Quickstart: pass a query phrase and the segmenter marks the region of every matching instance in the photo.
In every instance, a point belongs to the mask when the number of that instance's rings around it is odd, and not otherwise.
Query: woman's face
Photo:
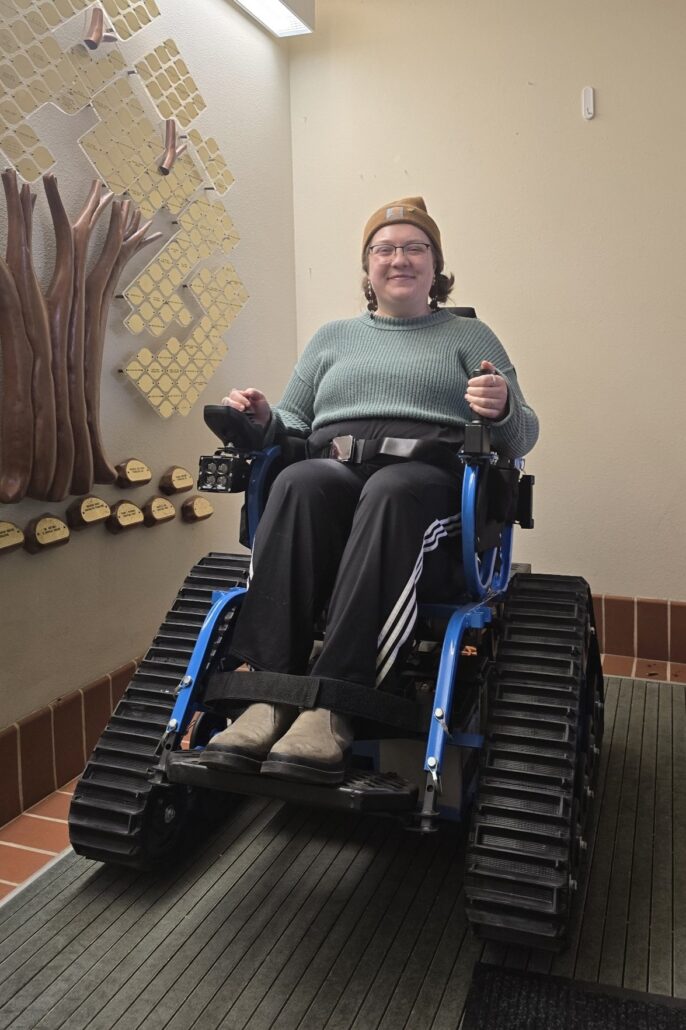
[[[385,316],[411,318],[430,313],[428,298],[435,271],[434,254],[431,246],[421,248],[421,252],[416,254],[408,253],[396,248],[391,257],[380,257],[373,248],[380,244],[392,245],[397,248],[409,244],[430,244],[430,239],[422,230],[410,224],[400,223],[383,227],[376,232],[368,245],[373,249],[368,252],[368,277],[378,301],[378,313]]]

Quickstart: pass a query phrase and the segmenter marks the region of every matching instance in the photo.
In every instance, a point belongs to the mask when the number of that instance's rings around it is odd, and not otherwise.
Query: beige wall
[[[207,106],[194,125],[217,140],[236,180],[224,201],[242,239],[230,257],[251,297],[226,337],[229,350],[222,367],[190,414],[163,421],[115,370],[144,343],[158,347],[154,341],[130,335],[121,322],[129,306],[116,301],[111,312],[102,383],[102,426],[108,453],[117,462],[134,455],[145,460],[155,473],[151,486],[128,494],[113,487],[96,488],[111,503],[125,496],[144,502],[167,467],[176,462],[195,472],[198,454],[213,450],[216,442],[202,422],[203,402],[216,402],[231,383],[253,378],[275,394],[293,365],[296,350],[295,323],[288,50],[226,0],[158,0],[162,15],[121,48],[130,63],[169,37],[174,38]],[[68,546],[36,557],[17,551],[1,558],[0,651],[0,727],[143,653],[190,565],[207,551],[237,549],[237,503],[217,498],[213,519],[195,526],[175,523],[113,537],[100,526],[75,534]],[[47,106],[38,112],[34,122],[57,158],[56,173],[71,215],[79,209],[94,172],[75,141],[94,121],[88,111],[70,120]],[[0,507],[0,517],[22,525],[46,510],[62,515],[67,505],[28,501]],[[46,206],[40,197],[36,214],[37,263],[43,273],[51,267],[50,247],[40,245],[51,236]],[[78,39],[84,16],[79,16],[62,30],[62,40]],[[151,257],[152,247],[127,269],[123,287]],[[167,239],[174,230],[169,216],[157,220]]]
[[[527,394],[541,415],[543,436],[528,466],[537,474],[537,529],[520,536],[518,556],[539,570],[585,574],[598,592],[686,599],[686,478],[680,447],[686,434],[681,317],[686,147],[682,111],[686,75],[681,58],[686,10],[677,2],[521,0],[517,4],[492,0],[318,0],[316,34],[280,45],[227,0],[158,1],[163,15],[122,48],[131,62],[169,36],[175,38],[208,106],[196,125],[217,139],[236,179],[225,203],[243,238],[231,258],[252,297],[226,337],[230,354],[202,400],[216,400],[230,383],[256,384],[277,398],[296,355],[296,298],[299,348],[321,322],[360,310],[358,234],[369,211],[395,196],[422,191],[443,229],[447,262],[457,275],[456,303],[472,303],[499,334],[514,358]],[[64,548],[36,558],[18,551],[2,559],[0,727],[143,652],[189,565],[209,549],[235,549],[237,504],[217,499],[214,519],[192,528],[177,523],[112,539],[102,528],[84,532]],[[156,477],[172,462],[194,469],[198,454],[213,446],[198,405],[189,416],[164,422],[115,374],[118,363],[141,345],[122,328],[122,308],[112,310],[103,381],[103,430],[108,449],[116,461],[134,454],[149,462]],[[58,159],[57,173],[71,212],[77,211],[92,171],[75,141],[91,124],[87,115],[68,120],[45,107],[35,118]],[[0,508],[0,516],[24,524],[37,513],[66,507],[28,501]],[[596,86],[598,116],[588,124],[580,116],[580,89]],[[47,211],[40,200],[35,221],[47,233]],[[114,502],[122,493],[102,487],[101,494]],[[50,253],[38,257],[42,271],[50,264]]]
[[[683,320],[686,152],[684,125],[686,8],[682,3],[647,0],[479,0],[318,0],[316,32],[291,50],[291,79],[299,348],[321,322],[359,311],[359,235],[367,214],[389,199],[421,192],[442,228],[448,267],[456,273],[455,303],[472,304],[502,339],[514,360],[525,392],[541,416],[542,436],[528,466],[536,475],[536,530],[520,534],[516,556],[539,571],[584,574],[597,592],[686,599],[686,465],[683,454],[686,426]],[[581,118],[581,89],[588,84],[596,88],[597,117],[589,123]]]

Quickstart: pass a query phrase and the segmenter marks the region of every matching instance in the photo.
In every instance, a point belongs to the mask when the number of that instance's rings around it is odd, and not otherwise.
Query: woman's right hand
[[[242,390],[236,389],[231,390],[228,396],[223,397],[221,403],[225,405],[230,406],[239,411],[243,412],[252,417],[255,422],[264,427],[269,424],[271,417],[271,408],[264,394],[255,388],[247,388]]]

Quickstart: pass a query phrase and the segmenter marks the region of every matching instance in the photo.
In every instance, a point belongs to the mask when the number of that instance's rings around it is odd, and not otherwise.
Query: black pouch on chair
[[[476,518],[477,530],[477,550],[481,552],[497,546],[503,526],[507,523],[514,521],[516,514],[519,474],[518,469],[500,465],[484,465],[477,494]]]

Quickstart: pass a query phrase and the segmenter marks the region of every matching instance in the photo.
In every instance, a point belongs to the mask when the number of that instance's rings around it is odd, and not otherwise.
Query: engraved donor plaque
[[[67,508],[66,515],[68,525],[72,528],[77,530],[106,520],[111,514],[111,508],[103,499],[90,495],[76,500]]]
[[[26,527],[24,533],[25,537],[24,544],[25,549],[33,554],[68,543],[70,536],[69,526],[60,519],[47,513],[32,520]]]
[[[144,520],[146,526],[152,526],[173,520],[176,516],[176,510],[173,504],[165,497],[158,496],[153,498],[145,504],[143,508]]]
[[[116,485],[123,487],[143,485],[149,483],[152,478],[152,473],[149,467],[139,459],[131,458],[116,466],[117,476]]]
[[[179,466],[171,466],[160,480],[159,487],[162,492],[168,495],[187,491],[193,488],[194,484],[194,479],[190,472],[184,468]]]
[[[6,521],[0,521],[0,556],[1,556],[21,547],[24,542],[24,534],[22,530],[13,523]]]
[[[205,497],[195,496],[185,501],[182,506],[182,518],[187,522],[196,522],[204,520],[210,517],[213,513],[214,509],[210,501]]]
[[[144,519],[143,511],[135,504],[126,500],[122,500],[112,506],[111,513],[105,524],[108,530],[115,534],[138,526],[143,525]]]

